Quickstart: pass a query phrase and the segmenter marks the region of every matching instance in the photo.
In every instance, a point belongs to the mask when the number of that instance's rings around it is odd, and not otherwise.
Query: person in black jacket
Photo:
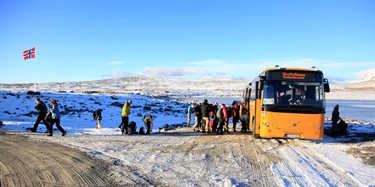
[[[194,109],[194,113],[195,125],[193,127],[194,132],[197,127],[197,132],[199,132],[199,130],[201,127],[201,123],[202,117],[201,108],[199,103],[197,103]]]
[[[240,117],[240,121],[242,125],[241,132],[246,133],[246,132],[249,127],[249,115],[247,109],[244,108],[241,116]]]
[[[96,130],[97,128],[100,132],[101,131],[102,125],[101,121],[102,119],[102,111],[104,110],[100,109],[97,109],[99,110],[94,111],[93,116],[93,118],[96,122]]]
[[[210,132],[209,121],[210,121],[209,118],[209,114],[211,111],[211,109],[208,103],[207,99],[204,99],[204,103],[203,101],[201,108],[202,118],[203,125],[202,123],[202,133],[208,133]]]
[[[332,129],[331,134],[333,135],[337,134],[339,130],[338,127],[337,122],[341,119],[340,116],[339,109],[339,105],[337,105],[334,108],[333,112],[332,110],[332,119],[331,117],[332,123]]]
[[[41,98],[36,98],[35,100],[36,104],[35,108],[38,112],[38,116],[34,124],[34,127],[29,130],[36,133],[38,126],[40,123],[40,121],[43,121],[44,125],[45,124],[47,131],[49,127],[49,123],[45,120],[46,113],[47,115],[47,109],[48,111],[46,104],[39,99]]]

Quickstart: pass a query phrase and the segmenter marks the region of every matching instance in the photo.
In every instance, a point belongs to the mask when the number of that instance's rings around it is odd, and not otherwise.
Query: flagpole
[[[37,91],[36,86],[36,58],[34,58],[34,83],[35,81],[34,89],[35,93]]]

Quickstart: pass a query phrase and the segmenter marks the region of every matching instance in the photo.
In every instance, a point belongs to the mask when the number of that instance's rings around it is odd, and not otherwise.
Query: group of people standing
[[[59,106],[56,100],[52,98],[51,103],[52,107],[51,107],[48,112],[46,104],[38,98],[35,99],[36,104],[35,108],[38,112],[38,116],[34,124],[34,128],[30,128],[30,131],[35,132],[36,132],[38,127],[40,123],[40,121],[43,121],[47,129],[46,134],[47,132],[47,136],[53,136],[53,125],[56,124],[56,126],[61,132],[63,137],[67,134],[65,130],[61,127],[60,122],[60,113]]]
[[[187,108],[187,117],[188,119],[187,124],[190,128],[191,120],[191,116],[193,113],[195,122],[193,129],[195,131],[205,133],[215,133],[220,134],[229,133],[229,119],[232,118],[233,126],[233,132],[236,132],[236,126],[239,121],[241,121],[242,127],[241,132],[246,132],[248,128],[248,114],[245,109],[240,112],[240,106],[237,102],[228,107],[224,104],[219,105],[218,103],[214,104],[209,104],[206,98],[202,104],[197,103],[196,105],[192,104]],[[51,103],[52,107],[48,110],[46,104],[38,98],[35,99],[36,104],[35,108],[38,112],[38,116],[34,124],[34,127],[27,129],[35,133],[41,121],[44,123],[47,129],[47,136],[53,136],[53,125],[56,124],[56,126],[61,132],[63,137],[67,134],[60,124],[60,113],[59,106],[56,100],[52,98]],[[122,134],[134,134],[134,128],[129,122],[129,118],[132,100],[129,100],[123,104],[121,115],[121,123],[119,127]],[[149,115],[145,115],[143,119],[146,129],[145,134],[149,134],[152,130],[153,121],[156,116]],[[101,124],[102,116],[101,118],[101,109],[94,112],[94,119],[97,120],[96,128],[100,130],[102,125]],[[96,115],[98,111],[100,115]],[[243,116],[239,116],[242,112]]]
[[[242,125],[241,132],[246,132],[248,128],[248,113],[245,109],[241,109],[240,105],[236,101],[230,106],[228,107],[224,104],[219,105],[218,103],[214,104],[209,104],[206,98],[201,104],[199,103],[189,105],[186,112],[187,116],[187,126],[190,127],[191,121],[191,116],[194,115],[195,125],[192,127],[194,131],[205,133],[213,133],[220,134],[229,133],[229,119],[232,118],[233,126],[233,132],[236,132],[236,125],[240,120]],[[242,116],[239,115],[242,114]]]

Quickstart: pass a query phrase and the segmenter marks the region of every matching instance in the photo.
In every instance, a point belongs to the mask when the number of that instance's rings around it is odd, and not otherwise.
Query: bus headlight
[[[324,126],[319,125],[321,126],[317,125],[316,127],[314,124],[313,128],[320,129],[324,128],[322,127]]]
[[[264,125],[267,127],[274,127],[276,125],[272,123],[265,123]]]

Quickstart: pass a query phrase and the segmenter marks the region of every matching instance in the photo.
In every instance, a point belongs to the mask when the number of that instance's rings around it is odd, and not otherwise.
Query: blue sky
[[[277,64],[283,67],[308,67],[315,66],[323,71],[331,82],[345,82],[355,79],[354,73],[375,68],[375,0],[281,1],[243,1],[186,1],[169,0],[139,1],[104,0],[96,1],[80,0],[54,1],[0,0],[0,83],[33,83],[36,76],[36,82],[58,82],[85,81],[141,75],[150,76],[175,76],[185,78],[211,78],[252,79],[267,67],[272,67]],[[36,59],[24,60],[22,52],[36,46]]]

